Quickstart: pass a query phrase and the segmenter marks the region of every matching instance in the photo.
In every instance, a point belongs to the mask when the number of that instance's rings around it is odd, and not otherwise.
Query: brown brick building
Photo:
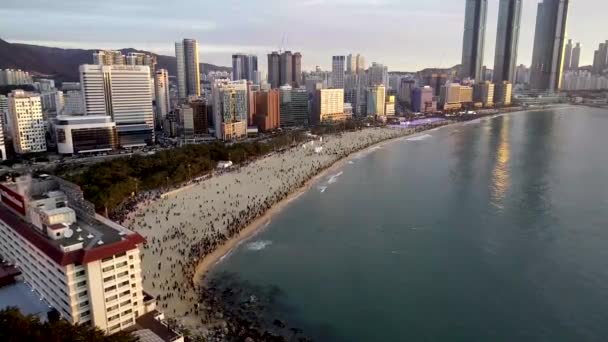
[[[255,122],[260,132],[267,132],[280,128],[280,94],[279,90],[275,89],[273,90],[255,92]]]

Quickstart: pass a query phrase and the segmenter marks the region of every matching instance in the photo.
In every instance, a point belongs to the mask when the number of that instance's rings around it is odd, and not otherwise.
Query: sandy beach
[[[412,129],[369,128],[360,131],[331,135],[285,151],[273,153],[229,172],[221,173],[163,196],[159,199],[140,204],[136,213],[124,224],[141,233],[148,240],[143,252],[144,286],[149,293],[157,297],[158,308],[191,329],[199,327],[203,321],[197,314],[197,288],[205,274],[225,255],[242,241],[252,236],[277,212],[281,210],[292,200],[350,160],[373,149],[376,144],[416,133]]]

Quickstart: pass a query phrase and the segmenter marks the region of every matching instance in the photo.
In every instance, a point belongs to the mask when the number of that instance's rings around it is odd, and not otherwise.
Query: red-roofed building
[[[135,324],[137,317],[146,314],[139,248],[145,241],[143,237],[95,213],[91,204],[84,199],[79,187],[56,177],[44,176],[39,178],[21,177],[14,182],[0,183],[0,256],[17,267],[22,273],[23,278],[37,294],[56,309],[63,318],[73,323],[92,324],[109,334],[125,329]]]

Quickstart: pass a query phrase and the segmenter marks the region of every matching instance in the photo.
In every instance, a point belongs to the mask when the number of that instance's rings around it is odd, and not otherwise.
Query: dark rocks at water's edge
[[[241,280],[235,274],[223,273],[214,277],[199,288],[199,298],[198,311],[201,322],[208,327],[208,333],[204,337],[206,341],[294,341],[302,342],[313,340],[305,335],[302,329],[290,325],[284,317],[287,310],[280,302],[281,293],[280,289],[273,287],[262,288]]]

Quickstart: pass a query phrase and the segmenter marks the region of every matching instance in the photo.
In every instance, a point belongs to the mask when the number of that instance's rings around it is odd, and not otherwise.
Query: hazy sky
[[[376,61],[388,65],[390,70],[404,70],[413,71],[427,67],[448,67],[460,63],[465,0],[101,0],[0,0],[0,38],[10,41],[61,47],[88,48],[116,48],[131,47],[174,56],[173,42],[186,37],[199,40],[201,61],[227,66],[231,64],[230,55],[235,52],[255,53],[259,56],[261,69],[266,70],[266,54],[281,47],[302,52],[304,69],[310,69],[317,65],[326,69],[330,68],[332,55],[345,55],[350,52],[363,54],[369,63]],[[608,39],[608,0],[571,0],[567,36],[582,43],[582,64],[591,64],[594,50],[601,41]],[[541,0],[525,0],[518,63],[529,64],[531,57],[537,4]],[[488,26],[484,64],[493,67],[498,0],[489,0]]]

